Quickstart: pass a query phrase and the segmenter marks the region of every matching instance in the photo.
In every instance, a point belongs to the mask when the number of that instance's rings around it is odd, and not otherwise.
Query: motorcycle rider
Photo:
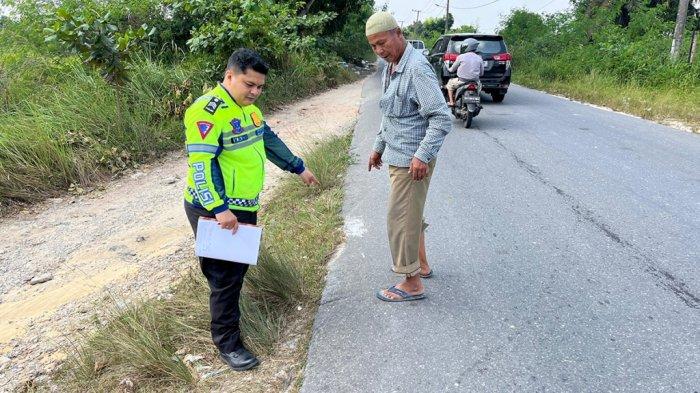
[[[457,72],[457,77],[449,80],[446,86],[449,100],[448,106],[454,107],[454,93],[459,86],[466,82],[471,81],[477,82],[479,86],[479,92],[481,89],[480,78],[483,74],[484,70],[483,65],[483,59],[476,52],[479,42],[473,38],[467,38],[462,44],[460,50],[461,54],[457,58],[453,65],[448,69],[452,73]]]

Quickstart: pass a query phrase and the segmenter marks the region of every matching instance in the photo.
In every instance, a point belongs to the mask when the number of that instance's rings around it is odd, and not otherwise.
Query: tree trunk
[[[699,35],[697,30],[694,30],[692,35],[691,44],[691,48],[689,56],[689,63],[691,63],[692,64],[695,60],[697,54],[698,36]]]
[[[675,61],[679,58],[680,54],[680,50],[682,46],[688,7],[689,4],[689,0],[680,0],[679,5],[676,22],[676,26],[674,32],[674,36],[672,45],[671,50],[671,59]]]
[[[597,12],[596,12],[598,8],[610,8],[610,0],[588,0],[585,4],[585,18],[589,21],[588,26],[586,29],[586,33],[588,42],[593,42],[593,34],[594,28],[592,24]]]
[[[592,1],[588,1],[586,5],[585,16],[588,21],[588,25],[586,29],[587,42],[591,43],[593,40],[593,35],[592,29],[590,25],[593,14],[594,5],[593,5]]]
[[[307,0],[307,2],[305,6],[302,10],[299,11],[298,16],[302,16],[307,15],[310,10],[311,7],[315,1],[316,0]]]

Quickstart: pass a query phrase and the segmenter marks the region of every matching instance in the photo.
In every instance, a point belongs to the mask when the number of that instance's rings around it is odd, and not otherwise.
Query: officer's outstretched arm
[[[216,190],[223,189],[223,182],[220,170],[216,162],[216,157],[222,152],[219,141],[221,134],[221,128],[217,126],[212,116],[200,108],[192,107],[186,112],[184,122],[186,129],[186,147],[188,155],[189,172],[188,177],[188,188],[192,196],[206,209],[216,214],[228,210],[228,206]]]
[[[263,136],[266,154],[267,158],[282,170],[288,171],[297,174],[305,184],[310,185],[319,184],[319,182],[311,171],[305,167],[302,159],[294,155],[282,140],[271,130],[269,126],[265,123]]]
[[[302,159],[294,155],[282,140],[271,130],[269,126],[265,122],[263,137],[266,155],[269,160],[278,167],[283,170],[297,174],[301,174],[305,169],[304,163]]]

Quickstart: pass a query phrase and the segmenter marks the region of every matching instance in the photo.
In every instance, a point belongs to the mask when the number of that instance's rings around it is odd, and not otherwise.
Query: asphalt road
[[[375,299],[375,291],[401,279],[390,271],[390,256],[386,238],[387,171],[367,173],[366,160],[379,123],[379,78],[374,75],[364,84],[364,99],[352,146],[359,160],[349,170],[344,211],[348,241],[341,255],[332,263],[311,344],[302,392],[452,392],[561,391],[694,392],[700,389],[700,136],[513,85],[502,105],[485,100],[485,108],[468,131],[456,120],[439,156],[426,207],[428,256],[436,275],[425,282],[427,299],[408,303],[388,304]]]

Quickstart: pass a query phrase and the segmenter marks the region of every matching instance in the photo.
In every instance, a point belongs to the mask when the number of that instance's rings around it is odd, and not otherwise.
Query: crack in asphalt
[[[572,196],[546,179],[537,168],[523,160],[514,152],[507,147],[497,138],[484,131],[480,130],[478,131],[490,138],[501,148],[510,154],[517,164],[520,167],[541,183],[553,189],[556,193],[562,197],[577,216],[592,224],[614,242],[624,248],[629,249],[632,253],[633,257],[644,265],[644,271],[652,276],[656,279],[659,286],[671,292],[679,298],[689,307],[696,309],[700,309],[700,299],[697,295],[693,294],[684,282],[669,272],[654,266],[654,260],[632,243],[624,239],[618,234],[607,224],[597,217],[593,211],[583,206]]]
[[[319,305],[326,305],[340,301],[353,298],[355,296],[351,295],[344,295],[346,296],[341,296],[334,298],[328,299],[319,303]]]
[[[460,388],[467,376],[475,371],[476,371],[480,374],[483,374],[489,370],[490,362],[492,361],[495,354],[505,352],[505,348],[502,344],[494,348],[491,348],[485,352],[469,366],[462,371],[454,382],[454,387],[456,388]],[[452,388],[453,386],[449,386],[448,389]]]

